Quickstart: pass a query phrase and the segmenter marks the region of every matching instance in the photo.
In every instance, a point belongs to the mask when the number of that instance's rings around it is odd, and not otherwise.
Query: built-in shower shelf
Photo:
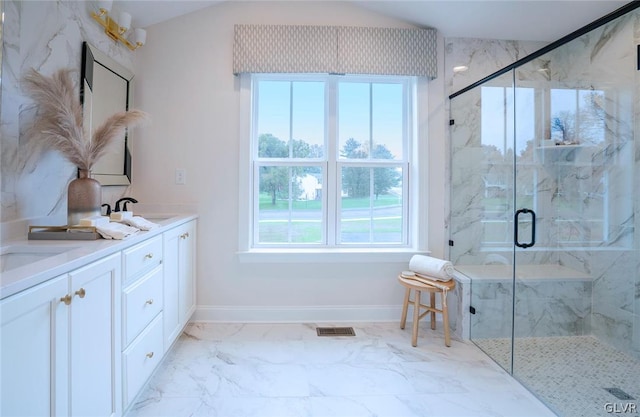
[[[590,166],[598,164],[593,159],[593,155],[595,154],[596,146],[592,144],[575,144],[571,145],[554,145],[540,146],[536,148],[543,163],[549,162],[554,164],[558,164],[566,165],[567,163],[572,166],[577,164]]]
[[[548,150],[555,150],[572,149],[589,147],[591,145],[579,144],[575,144],[573,145],[551,145],[541,146],[537,147],[537,149]]]

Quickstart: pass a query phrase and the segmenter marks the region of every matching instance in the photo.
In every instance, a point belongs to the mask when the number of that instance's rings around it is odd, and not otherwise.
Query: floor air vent
[[[604,388],[605,390],[621,400],[633,400],[635,399],[622,390],[618,388],[612,387],[614,388]]]
[[[317,327],[317,336],[355,336],[355,330],[351,327]]]

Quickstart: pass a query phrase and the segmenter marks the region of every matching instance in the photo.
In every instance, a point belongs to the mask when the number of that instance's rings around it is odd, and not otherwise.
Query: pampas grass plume
[[[27,92],[36,103],[38,111],[33,125],[30,130],[35,139],[36,149],[47,148],[57,150],[80,169],[85,170],[90,170],[97,160],[106,153],[110,144],[123,135],[126,129],[135,127],[148,119],[147,113],[137,110],[116,113],[108,118],[94,132],[93,136],[88,135],[83,128],[82,106],[79,100],[79,95],[75,90],[70,73],[74,70],[66,69],[59,70],[50,77],[44,76],[32,68],[24,77],[23,81]]]

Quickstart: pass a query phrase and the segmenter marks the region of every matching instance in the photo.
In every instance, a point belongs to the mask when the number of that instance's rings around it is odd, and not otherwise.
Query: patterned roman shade
[[[338,72],[356,74],[393,75],[402,75],[425,76],[434,79],[437,75],[436,30],[356,27],[340,27],[338,33]]]
[[[233,61],[233,74],[246,73],[333,73],[387,75],[409,75],[436,78],[437,74],[436,45],[437,34],[435,29],[414,29],[320,26],[260,25],[235,25]]]
[[[336,28],[328,26],[296,26],[274,25],[235,25],[234,32],[234,43],[233,70],[234,74],[246,72],[253,73],[326,73],[335,71],[336,65]]]

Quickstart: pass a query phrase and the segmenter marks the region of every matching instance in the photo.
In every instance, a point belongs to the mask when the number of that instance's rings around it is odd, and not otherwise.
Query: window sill
[[[332,249],[334,250],[322,249],[290,249],[255,249],[237,252],[240,263],[408,263],[413,255],[418,254],[427,255],[431,252],[415,250],[410,248],[395,249],[385,248]]]

